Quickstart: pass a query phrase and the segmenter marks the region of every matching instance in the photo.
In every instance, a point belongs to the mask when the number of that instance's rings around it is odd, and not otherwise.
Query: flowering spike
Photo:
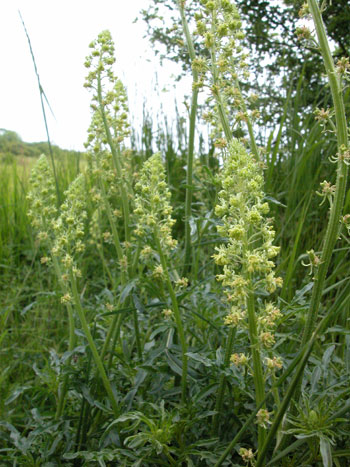
[[[219,265],[223,265],[223,273],[216,276],[226,289],[227,300],[230,304],[231,309],[225,320],[225,324],[232,326],[238,326],[245,322],[247,297],[258,290],[266,294],[275,292],[276,288],[282,286],[282,279],[275,276],[273,269],[275,265],[272,259],[279,253],[279,248],[272,244],[275,234],[271,224],[271,219],[266,218],[269,208],[268,204],[264,202],[263,183],[263,176],[261,166],[246,150],[242,144],[235,140],[230,143],[228,150],[228,155],[220,178],[222,189],[219,193],[219,202],[215,209],[216,214],[221,217],[222,221],[218,228],[218,232],[226,239],[225,243],[216,248],[214,256],[215,262]],[[274,327],[281,313],[272,303],[261,303],[260,309],[257,321],[260,346],[269,349],[274,343],[274,337],[271,331]]]
[[[32,225],[38,232],[38,239],[43,242],[49,238],[48,229],[49,223],[57,217],[57,210],[56,206],[57,202],[54,177],[53,172],[45,155],[41,155],[31,172],[30,181],[31,188],[27,196],[27,199],[30,204],[30,209],[28,213]]]
[[[172,207],[169,202],[171,195],[165,179],[165,172],[160,153],[157,153],[150,157],[144,164],[140,176],[140,180],[136,183],[135,188],[137,193],[135,197],[135,208],[134,212],[137,216],[137,227],[134,234],[141,237],[153,236],[154,230],[156,229],[162,248],[166,251],[175,247],[177,242],[172,238],[171,231],[175,221],[171,216],[172,212]]]

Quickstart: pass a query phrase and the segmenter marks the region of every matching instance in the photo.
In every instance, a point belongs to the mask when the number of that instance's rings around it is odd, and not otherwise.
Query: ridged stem
[[[259,348],[259,342],[258,338],[256,317],[255,310],[255,300],[253,292],[249,292],[246,302],[247,306],[248,320],[249,335],[253,364],[253,377],[255,389],[255,393],[256,405],[259,406],[265,399],[265,386],[261,358]],[[259,426],[258,431],[258,449],[264,443],[266,431],[263,427]],[[265,405],[261,406],[264,410]]]
[[[347,178],[348,169],[346,164],[339,157],[337,165],[337,173],[335,194],[333,203],[330,210],[330,215],[325,236],[321,257],[321,262],[316,271],[311,300],[302,340],[302,347],[309,341],[316,323],[325,281],[334,246],[338,237],[340,217],[343,209]],[[319,8],[316,0],[308,0],[308,5],[314,21],[319,44],[327,74],[333,100],[335,114],[338,151],[340,152],[342,146],[348,147],[347,125],[340,81],[337,75],[326,35],[325,29]]]
[[[68,302],[67,307],[69,330],[68,352],[72,352],[75,347],[76,342],[74,318],[72,306]],[[65,374],[62,385],[59,389],[59,397],[55,417],[58,420],[62,415],[65,403],[66,393],[67,395],[69,375]],[[62,276],[59,264],[57,258],[52,254],[52,259],[54,267],[55,273],[62,289],[63,293],[67,293],[68,289],[62,280]],[[72,356],[70,356],[66,365],[69,366],[71,361]]]
[[[181,381],[182,391],[182,403],[184,404],[186,400],[187,384],[187,380],[188,358],[186,354],[187,352],[187,345],[184,332],[181,316],[175,292],[172,285],[169,275],[166,258],[163,252],[158,235],[156,229],[154,232],[154,236],[156,244],[160,259],[160,262],[165,276],[165,280],[168,290],[172,304],[173,311],[176,325],[180,341],[181,346],[182,360],[182,377]]]
[[[185,241],[184,276],[190,270],[191,262],[191,231],[190,227],[191,209],[193,189],[193,166],[194,150],[195,132],[198,103],[198,96],[199,92],[198,88],[193,87],[192,94],[189,128],[189,143],[187,157],[186,189],[185,210]],[[184,3],[178,0],[178,6],[181,17],[183,30],[191,63],[196,59],[195,51],[185,14]],[[193,85],[198,82],[198,74],[196,70],[192,70],[193,80]]]
[[[118,417],[120,413],[119,407],[114,394],[109,380],[108,379],[106,372],[92,336],[87,322],[85,317],[85,313],[82,307],[81,302],[77,288],[76,279],[72,270],[70,270],[70,280],[72,289],[74,305],[75,305],[82,328],[87,340],[94,360],[99,374],[109,399],[115,416]]]

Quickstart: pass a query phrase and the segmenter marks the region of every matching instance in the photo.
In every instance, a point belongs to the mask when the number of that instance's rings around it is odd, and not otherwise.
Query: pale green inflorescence
[[[249,78],[248,61],[248,55],[241,44],[245,37],[239,12],[234,2],[230,0],[201,0],[201,6],[195,14],[196,27],[195,34],[197,42],[202,42],[203,48],[207,49],[209,58],[197,57],[192,63],[192,67],[198,74],[198,79],[194,86],[200,88],[205,87],[209,89],[211,97],[208,102],[213,109],[204,114],[203,118],[214,126],[214,135],[216,139],[216,147],[224,147],[227,143],[218,131],[223,123],[222,119],[218,119],[218,115],[224,111],[228,116],[235,108],[235,123],[247,122],[249,119],[253,120],[259,117],[259,113],[254,107],[258,96],[253,94],[245,103],[239,85],[239,80],[243,81]],[[226,132],[231,130],[222,128],[227,138]]]
[[[140,174],[140,179],[135,185],[136,192],[134,213],[137,219],[137,223],[135,233],[138,237],[144,239],[144,243],[147,245],[147,239],[150,240],[156,232],[165,255],[176,246],[177,241],[172,238],[171,231],[175,221],[171,216],[172,212],[172,207],[170,204],[170,199],[171,195],[165,179],[165,172],[160,153],[157,153],[150,157],[144,164]],[[148,246],[145,246],[143,253],[145,255],[150,253]]]
[[[51,223],[57,216],[57,201],[54,176],[48,161],[45,155],[41,155],[31,172],[30,181],[30,186],[31,188],[27,196],[30,206],[28,213],[32,225],[37,232],[37,237],[42,244],[50,238],[50,227]]]
[[[52,254],[59,258],[64,268],[67,272],[71,270],[79,275],[75,260],[76,255],[82,253],[85,249],[85,244],[83,241],[85,226],[87,215],[85,208],[86,206],[86,193],[84,177],[81,173],[71,184],[65,194],[66,198],[60,208],[61,213],[57,220],[53,222],[52,227],[55,234],[55,239],[52,250]]]
[[[266,294],[274,293],[276,288],[282,286],[282,279],[275,276],[273,269],[275,265],[272,259],[279,253],[279,248],[273,245],[275,233],[271,224],[271,220],[265,216],[269,211],[269,205],[263,201],[263,176],[261,167],[238,141],[234,140],[228,148],[228,155],[220,177],[222,189],[219,193],[219,202],[215,209],[216,214],[222,218],[222,225],[217,226],[218,231],[228,242],[216,248],[215,262],[223,267],[223,273],[216,276],[225,288],[227,300],[231,307],[230,312],[225,319],[225,324],[233,326],[244,325],[246,318],[246,301],[249,294],[259,291]],[[259,300],[258,325],[259,340],[262,348],[269,348],[275,343],[273,331],[276,322],[281,315],[280,310],[272,303]]]
[[[86,216],[85,205],[86,193],[84,179],[83,175],[79,175],[70,185],[68,189],[65,193],[65,200],[60,207],[58,212],[56,205],[56,194],[53,173],[46,156],[42,155],[32,170],[30,180],[31,189],[28,194],[27,198],[31,207],[28,213],[32,224],[37,232],[37,238],[50,252],[59,262],[62,266],[63,280],[67,277],[68,272],[72,270],[77,277],[81,274],[77,267],[75,256],[84,251],[85,245],[83,241]],[[45,256],[40,260],[44,264],[49,261],[49,257]]]
[[[128,122],[128,103],[126,91],[122,82],[114,73],[113,68],[115,61],[115,48],[109,31],[105,30],[100,33],[97,39],[90,44],[91,54],[86,58],[85,65],[89,72],[85,82],[84,86],[93,92],[91,107],[95,113],[99,108],[101,103],[105,111],[108,125],[112,133],[115,144],[121,143],[130,133],[130,126]],[[97,131],[89,132],[88,143],[89,145],[96,138],[97,140],[96,145],[108,143],[104,132],[100,133],[100,138],[95,137],[102,127],[100,119],[97,122],[93,120],[93,127],[97,125]]]
[[[88,156],[90,160],[90,167],[94,175],[102,177],[107,182],[108,194],[112,195],[118,193],[120,189],[120,182],[116,176],[122,177],[125,183],[130,168],[128,157],[122,157],[117,161],[112,158],[110,143],[118,149],[130,133],[130,126],[128,122],[128,102],[126,90],[122,82],[115,74],[113,69],[115,62],[115,48],[109,30],[100,32],[97,39],[90,44],[91,54],[86,58],[85,65],[89,72],[84,86],[92,92],[92,101],[91,105],[92,113],[91,124],[88,131],[88,138],[85,145],[88,151]],[[111,139],[109,140],[105,130],[107,125]]]

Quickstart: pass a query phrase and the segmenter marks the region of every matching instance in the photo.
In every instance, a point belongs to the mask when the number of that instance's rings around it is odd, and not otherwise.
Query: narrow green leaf
[[[323,467],[332,467],[333,463],[332,462],[332,453],[330,441],[328,439],[320,438],[320,451],[323,463]]]

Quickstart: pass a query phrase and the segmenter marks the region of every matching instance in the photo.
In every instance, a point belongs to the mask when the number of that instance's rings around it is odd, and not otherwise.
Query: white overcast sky
[[[145,32],[145,26],[140,22],[133,24],[134,19],[142,8],[147,8],[149,0],[2,0],[0,8],[0,58],[2,67],[0,91],[0,128],[16,131],[25,142],[46,141],[46,136],[42,114],[37,83],[27,41],[18,12],[20,10],[30,37],[42,85],[56,118],[49,117],[49,129],[52,142],[68,149],[81,150],[86,137],[86,131],[90,123],[89,94],[83,86],[86,70],[83,65],[85,57],[89,52],[88,44],[104,29],[109,29],[115,42],[117,63],[116,68],[117,73],[127,87],[133,118],[140,122],[144,97],[156,113],[160,105],[170,114],[174,114],[174,104],[175,98],[170,76],[176,71],[175,67],[168,63],[160,69],[157,58],[153,56],[149,43],[143,36]],[[190,93],[190,81],[182,86],[177,85],[177,99],[181,107],[183,92]],[[159,85],[155,91],[155,72],[157,72]],[[165,86],[170,92],[162,91]]]

